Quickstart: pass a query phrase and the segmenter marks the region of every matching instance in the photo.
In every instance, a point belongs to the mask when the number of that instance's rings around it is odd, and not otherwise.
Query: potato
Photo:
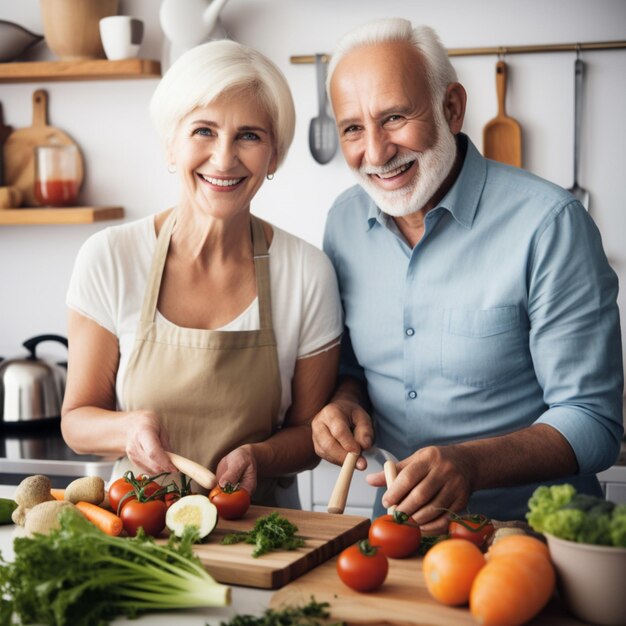
[[[103,479],[97,476],[90,476],[77,479],[73,481],[66,487],[64,495],[64,500],[73,503],[84,501],[98,505],[104,500],[105,492],[104,488],[105,484]]]
[[[26,533],[30,535],[34,533],[48,534],[51,531],[60,527],[58,516],[61,510],[66,507],[76,507],[71,502],[53,500],[40,503],[30,509],[26,513],[24,527]]]
[[[14,523],[19,526],[23,526],[25,522],[25,517],[28,509],[18,504],[18,507],[11,513],[11,518]]]
[[[29,509],[42,502],[49,501],[54,499],[51,493],[51,483],[48,477],[41,475],[34,475],[26,478],[19,484],[16,490],[14,498],[17,504],[27,509]]]

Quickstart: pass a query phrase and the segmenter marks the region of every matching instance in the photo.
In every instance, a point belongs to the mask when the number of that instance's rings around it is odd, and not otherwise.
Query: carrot
[[[50,493],[51,491],[51,494],[55,500],[63,501],[65,499],[64,497],[65,493],[65,489],[55,488],[51,488]]]
[[[83,514],[91,522],[106,534],[113,536],[119,535],[123,529],[123,522],[117,515],[98,506],[87,502],[81,501],[74,504]]]

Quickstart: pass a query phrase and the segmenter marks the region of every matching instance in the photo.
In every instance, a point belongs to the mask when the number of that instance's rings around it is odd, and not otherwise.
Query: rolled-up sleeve
[[[529,267],[528,283],[529,289],[530,347],[537,378],[544,392],[544,401],[548,408],[536,422],[552,425],[568,440],[576,455],[580,474],[596,473],[612,465],[618,456],[623,433],[622,400],[624,382],[619,314],[617,303],[618,280],[604,253],[599,231],[586,211],[577,201],[570,201],[552,214],[538,235]]]

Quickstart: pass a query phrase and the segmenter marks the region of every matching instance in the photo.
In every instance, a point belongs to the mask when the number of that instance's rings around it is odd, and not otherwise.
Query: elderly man
[[[523,519],[529,497],[539,483],[570,482],[581,492],[602,495],[595,473],[609,467],[617,457],[623,432],[622,405],[623,374],[616,277],[604,254],[598,230],[582,205],[564,190],[525,171],[484,159],[462,130],[467,96],[436,34],[428,27],[413,28],[405,19],[386,19],[364,25],[342,38],[329,64],[328,85],[343,154],[360,183],[339,196],[328,215],[324,245],[338,275],[345,315],[342,379],[331,401],[312,423],[316,450],[321,457],[340,465],[349,451],[360,453],[376,443],[399,458],[397,478],[385,493],[383,472],[367,476],[369,484],[381,487],[374,514],[391,505],[413,516],[426,532],[441,532],[448,511],[468,510],[500,519]],[[360,457],[357,467],[364,470],[367,461]]]

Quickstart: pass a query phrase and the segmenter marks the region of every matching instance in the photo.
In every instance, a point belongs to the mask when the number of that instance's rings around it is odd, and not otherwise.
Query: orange
[[[529,535],[510,535],[502,538],[493,544],[488,551],[486,556],[487,560],[497,557],[507,555],[519,555],[529,553],[538,553],[543,555],[550,561],[549,551],[547,544],[540,540]]]
[[[462,605],[468,602],[473,581],[486,562],[484,556],[478,547],[470,541],[463,539],[448,539],[434,545],[426,554],[423,561],[423,572],[426,586],[430,594],[441,603],[448,605]]]

